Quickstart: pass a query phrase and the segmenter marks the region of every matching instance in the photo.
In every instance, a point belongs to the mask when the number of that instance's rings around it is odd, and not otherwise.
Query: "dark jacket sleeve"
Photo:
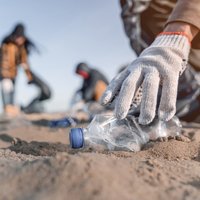
[[[167,24],[173,22],[185,22],[191,24],[196,27],[200,30],[200,0],[178,0],[178,1],[169,18],[167,22]],[[200,48],[200,34],[198,34],[194,40],[192,44],[192,47],[195,48]]]
[[[148,46],[143,40],[141,37],[140,18],[140,14],[149,7],[151,0],[139,0],[141,1],[135,0],[121,0],[120,3],[122,11],[121,13],[121,17],[123,21],[124,27],[125,32],[128,37],[129,38],[131,47],[135,50],[137,54],[140,54],[142,50]]]

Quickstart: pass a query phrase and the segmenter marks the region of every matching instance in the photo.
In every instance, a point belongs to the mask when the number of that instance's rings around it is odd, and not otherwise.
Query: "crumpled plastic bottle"
[[[160,137],[167,137],[172,136],[172,137],[180,135],[181,131],[181,124],[178,118],[175,115],[170,121],[166,122],[155,119],[151,124],[147,126],[143,126],[139,124],[137,119],[133,116],[127,116],[125,119],[121,120],[116,119],[113,115],[108,115],[98,114],[94,118],[87,128],[72,128],[70,132],[69,136],[71,147],[77,149],[87,147],[91,147],[97,150],[121,150],[136,151],[140,151],[143,145],[147,143],[150,140],[155,140]]]

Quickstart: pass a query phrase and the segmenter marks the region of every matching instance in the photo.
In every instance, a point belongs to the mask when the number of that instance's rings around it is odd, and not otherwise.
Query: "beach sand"
[[[52,115],[34,115],[23,118],[16,119],[11,122],[0,122],[0,199],[34,200],[38,199],[51,200],[64,200],[68,199],[73,200],[102,200],[107,199],[112,200],[131,200],[135,199],[146,200],[174,200],[195,200],[200,199],[200,130],[196,129],[184,129],[184,134],[189,137],[191,141],[186,141],[170,140],[167,142],[151,142],[146,145],[142,151],[136,153],[132,152],[123,152],[119,151],[111,152],[105,151],[99,153],[92,149],[76,151],[70,149],[69,145],[68,134],[70,129],[61,129],[53,130],[48,127],[46,121],[60,116],[51,114]],[[31,119],[34,123],[30,123]]]

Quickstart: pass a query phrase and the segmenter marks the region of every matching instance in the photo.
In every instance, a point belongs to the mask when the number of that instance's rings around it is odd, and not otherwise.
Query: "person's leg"
[[[2,79],[1,82],[1,90],[3,103],[4,107],[7,105],[14,105],[14,81],[13,81],[10,79]]]
[[[1,89],[3,105],[5,114],[9,115],[10,116],[15,116],[19,114],[19,110],[17,106],[14,105],[14,101],[15,87],[15,81],[10,79],[2,79],[1,82]]]

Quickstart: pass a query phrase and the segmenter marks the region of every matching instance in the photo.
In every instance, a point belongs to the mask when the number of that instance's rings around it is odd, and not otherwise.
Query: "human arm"
[[[189,24],[185,23],[174,22],[168,24],[162,34],[157,37],[150,47],[146,48],[136,60],[125,70],[122,73],[112,80],[102,98],[102,104],[105,105],[109,103],[118,96],[115,105],[115,116],[120,119],[125,118],[130,108],[133,99],[138,88],[142,85],[143,89],[141,102],[139,122],[142,124],[149,124],[154,118],[157,113],[159,118],[166,121],[170,120],[176,112],[176,105],[177,89],[179,76],[185,68],[187,62],[190,49],[190,41],[192,41],[198,32],[197,28]],[[157,106],[158,88],[162,85],[161,98]]]
[[[11,43],[5,44],[7,43],[3,43],[1,47],[0,64],[0,76],[4,78],[16,79],[15,78],[17,73],[16,66],[16,52],[17,50],[15,45]]]
[[[191,43],[197,34],[198,34],[199,30],[198,28],[191,24],[184,22],[174,22],[175,21],[168,23],[168,24],[164,30],[164,32],[180,32],[185,33],[185,34],[188,38],[188,39]]]
[[[21,51],[22,51],[21,54],[21,61],[20,65],[24,70],[28,80],[28,83],[31,83],[33,80],[33,78],[30,68],[28,61],[27,53],[24,47]]]
[[[199,0],[178,0],[176,5],[168,19],[167,23],[166,24],[166,28],[169,28],[167,27],[170,23],[172,26],[172,23],[183,23],[187,26],[183,26],[180,28],[182,28],[189,34],[190,30],[185,30],[192,27],[193,31],[198,32],[197,35],[195,32],[195,37],[191,38],[192,44],[192,48],[199,49],[200,47],[200,32],[197,31],[200,30],[200,4]],[[171,28],[174,29],[174,27]],[[196,27],[196,31],[195,29]]]
[[[130,44],[131,46],[137,54],[140,54],[143,49],[147,47],[147,46],[146,42],[142,39],[141,35],[140,14],[148,8],[152,0],[139,0],[141,1],[135,0],[120,0],[121,10],[121,16],[123,23],[125,32],[128,37],[130,41]]]

